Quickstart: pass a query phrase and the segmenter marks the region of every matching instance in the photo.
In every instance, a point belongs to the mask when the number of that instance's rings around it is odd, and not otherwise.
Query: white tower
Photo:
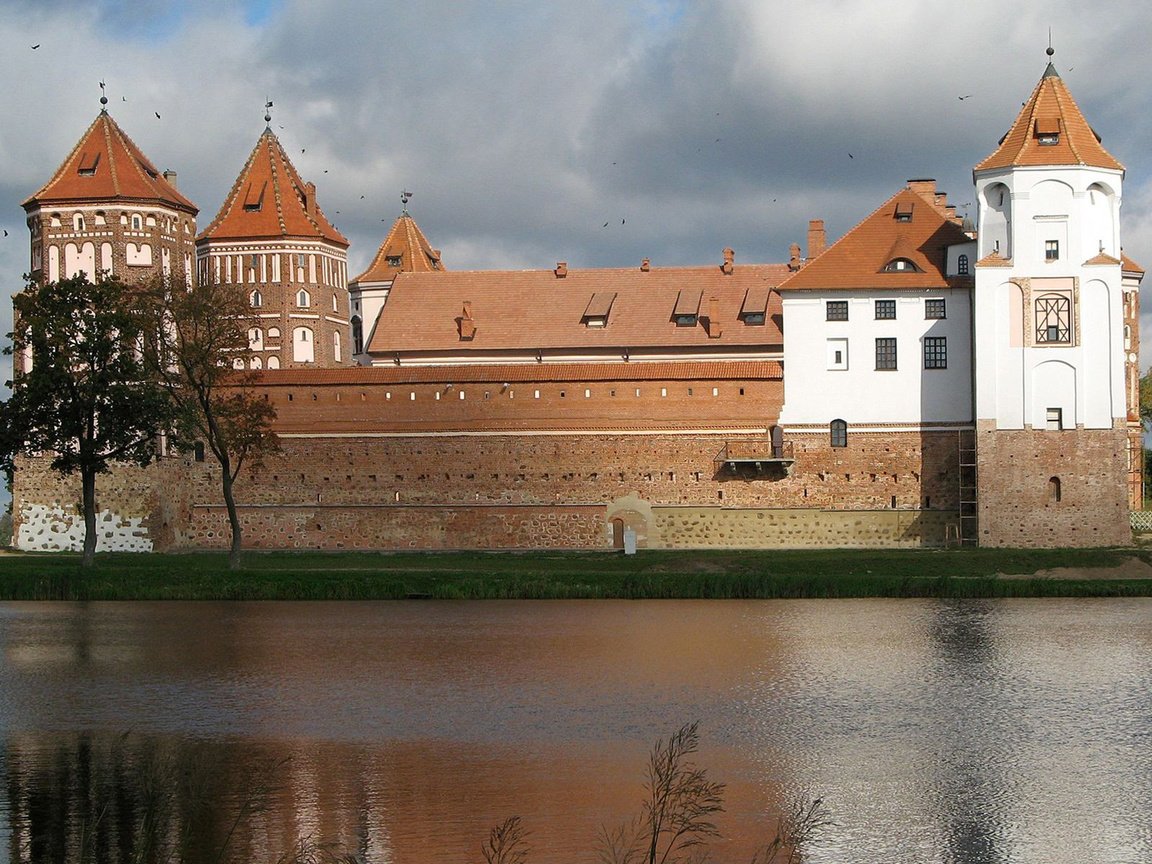
[[[1124,295],[1119,220],[1124,168],[1101,144],[1051,63],[997,149],[974,169],[979,218],[974,327],[978,527],[979,543],[992,546],[1113,545],[1129,542],[1127,486],[1127,411],[1125,386]]]

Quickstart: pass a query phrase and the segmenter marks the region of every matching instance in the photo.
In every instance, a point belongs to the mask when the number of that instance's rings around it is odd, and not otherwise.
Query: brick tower
[[[301,179],[276,136],[266,127],[216,217],[196,241],[197,271],[199,280],[213,279],[244,292],[262,323],[250,331],[254,368],[335,367],[351,364],[347,278],[347,239],[327,220],[316,201],[315,185]]]
[[[1125,318],[1126,296],[1138,289],[1139,267],[1122,259],[1119,218],[1124,168],[1100,143],[1051,62],[997,149],[974,169],[980,224],[976,265],[974,335],[977,434],[976,438],[978,535],[981,546],[1099,546],[1129,543],[1128,494],[1128,418],[1125,339],[1134,344],[1136,320]]]
[[[51,281],[71,277],[82,271],[92,278],[102,273],[114,274],[129,282],[138,282],[159,274],[190,275],[194,252],[197,207],[175,189],[175,171],[159,172],[109,114],[104,107],[51,178],[41,189],[23,202],[31,237],[31,275]]]

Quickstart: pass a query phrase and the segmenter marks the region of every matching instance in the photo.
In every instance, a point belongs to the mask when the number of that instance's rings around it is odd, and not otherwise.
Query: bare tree
[[[697,767],[689,758],[699,749],[698,721],[684,726],[665,741],[657,741],[650,755],[645,786],[646,797],[640,816],[630,825],[611,831],[601,830],[600,857],[604,864],[672,864],[691,860],[703,851],[708,838],[720,835],[712,816],[723,811],[724,784],[710,780],[706,769]]]
[[[792,803],[787,812],[779,817],[776,833],[772,840],[754,855],[751,864],[796,864],[803,849],[818,845],[826,839],[827,831],[833,824],[824,807],[822,798],[809,799],[803,796]]]
[[[500,825],[493,827],[486,842],[481,846],[481,852],[486,864],[525,864],[528,852],[527,840],[528,832],[524,828],[520,816],[511,816]]]
[[[176,409],[177,438],[203,441],[221,467],[221,486],[231,531],[229,567],[237,570],[241,565],[242,532],[233,488],[243,466],[257,467],[264,456],[279,451],[278,439],[271,428],[276,410],[252,388],[255,374],[247,370],[253,354],[247,331],[253,319],[246,299],[234,288],[210,280],[189,288],[162,281],[151,284],[148,293],[152,318],[145,351],[154,375],[161,381]]]

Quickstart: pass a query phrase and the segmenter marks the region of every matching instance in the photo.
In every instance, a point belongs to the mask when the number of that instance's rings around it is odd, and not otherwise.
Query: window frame
[[[897,339],[893,337],[875,337],[875,371],[898,371]]]
[[[876,299],[874,302],[874,320],[896,320],[896,299]]]
[[[831,421],[829,425],[829,439],[830,447],[839,449],[847,447],[847,422],[838,418]]]
[[[825,300],[826,321],[849,321],[849,305],[847,300]]]
[[[947,336],[924,336],[923,341],[923,350],[924,370],[948,369],[948,363]]]
[[[946,302],[945,298],[926,298],[924,302],[924,320],[946,320],[947,316],[946,309]],[[939,314],[934,314],[936,309],[935,304],[939,304]]]

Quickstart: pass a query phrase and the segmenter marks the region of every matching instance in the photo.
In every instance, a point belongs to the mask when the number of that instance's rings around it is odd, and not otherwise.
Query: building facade
[[[450,271],[405,208],[368,268],[344,290],[346,240],[330,226],[269,129],[262,135],[219,214],[197,242],[197,275],[237,286],[268,321],[252,338],[284,451],[236,482],[246,544],[254,548],[613,548],[630,532],[647,548],[986,545],[992,546],[1113,545],[1130,541],[1127,510],[1142,494],[1132,448],[1138,441],[1138,266],[1122,254],[1119,215],[1123,169],[1102,147],[1051,66],[1003,140],[975,169],[979,229],[962,221],[932,180],[912,180],[830,246],[819,219],[809,223],[807,256],[795,245],[785,264],[748,264],[726,248],[714,263],[697,267],[553,268],[527,271]],[[229,542],[216,465],[183,455],[100,479],[108,548],[213,548]],[[60,548],[79,541],[67,517],[75,493],[39,460],[23,460],[14,479],[16,542],[22,548]],[[315,354],[301,353],[294,333],[308,328]]]

